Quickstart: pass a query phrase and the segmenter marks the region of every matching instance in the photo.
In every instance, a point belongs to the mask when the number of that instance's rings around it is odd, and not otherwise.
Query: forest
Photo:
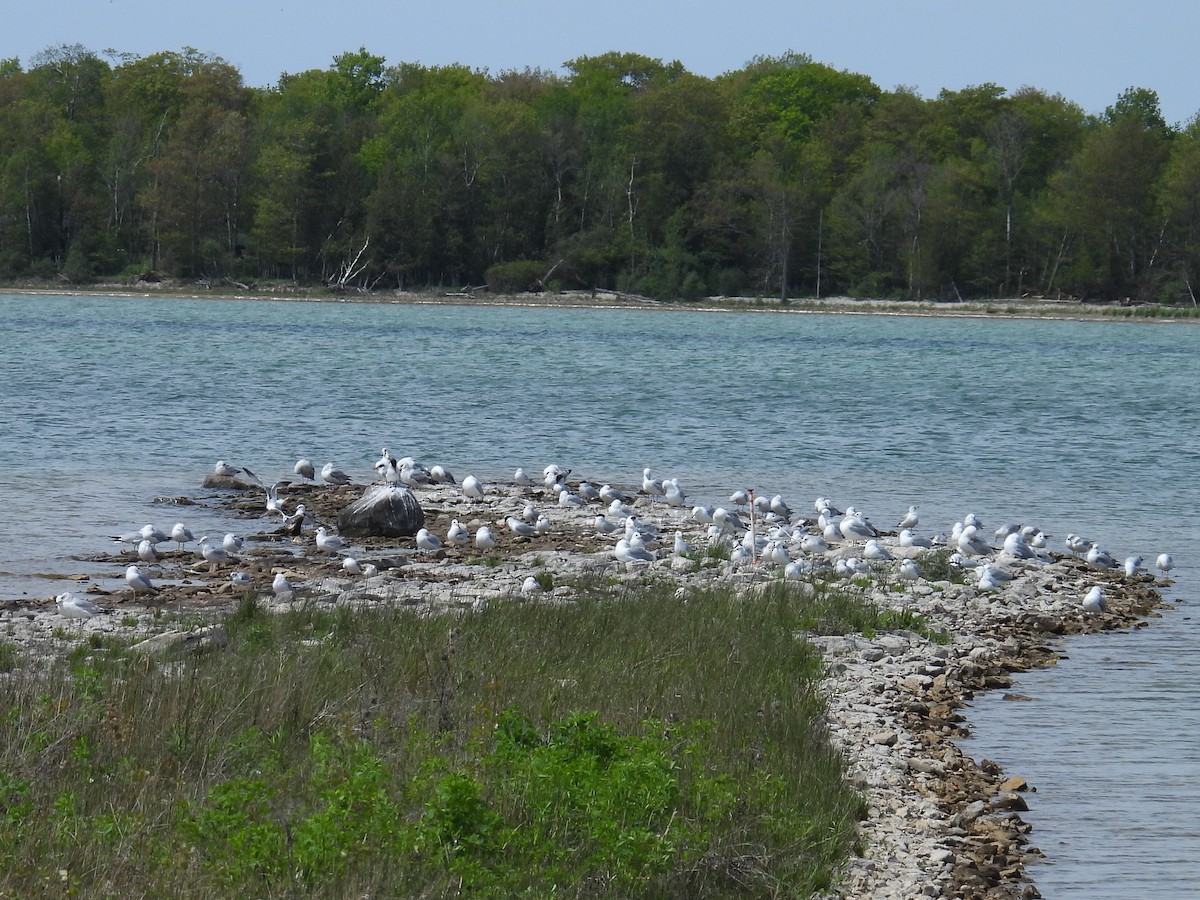
[[[839,295],[934,301],[1035,296],[1098,302],[1197,305],[1195,278],[1200,268],[1200,118],[1181,126],[1165,123],[1154,90],[1131,86],[1099,116],[1031,86],[977,85],[926,99],[905,88],[883,91],[866,76],[831,68],[800,52],[759,58],[715,78],[696,76],[677,63],[618,51],[566,61],[561,74],[532,69],[494,74],[460,65],[389,64],[364,48],[336,56],[328,68],[283,75],[271,88],[248,88],[234,65],[189,48],[138,56],[61,44],[28,61],[0,60],[0,280],[46,279],[69,284],[158,277],[217,283],[291,282],[349,291],[481,287],[497,291],[600,289],[682,300],[713,296],[805,297]]]

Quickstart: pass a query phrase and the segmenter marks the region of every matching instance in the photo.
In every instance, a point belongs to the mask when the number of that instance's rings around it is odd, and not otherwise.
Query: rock
[[[338,530],[341,535],[391,537],[413,536],[424,524],[424,514],[418,501],[411,491],[401,485],[374,485],[361,497],[342,510],[338,520]]]
[[[187,651],[198,652],[215,649],[221,649],[228,645],[228,635],[222,626],[212,626],[189,632],[174,631],[158,634],[131,646],[131,650],[147,655],[160,655],[178,651]]]
[[[1004,782],[999,786],[998,790],[1002,792],[1019,792],[1028,790],[1029,786],[1025,779],[1020,776],[1013,776]]]

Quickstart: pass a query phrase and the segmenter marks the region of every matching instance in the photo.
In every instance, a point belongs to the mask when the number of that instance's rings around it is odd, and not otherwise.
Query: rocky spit
[[[920,613],[938,640],[905,631],[866,636],[807,636],[826,657],[829,734],[849,760],[849,776],[868,800],[859,856],[852,858],[831,898],[1027,898],[1041,896],[1026,875],[1025,862],[1040,853],[1030,844],[1030,826],[1021,819],[1030,785],[986,760],[976,761],[960,752],[955,740],[969,733],[962,709],[978,691],[1007,689],[1011,673],[1054,663],[1062,635],[1142,626],[1163,605],[1154,576],[1098,566],[1065,552],[1041,552],[1039,559],[1012,559],[996,549],[977,551],[972,563],[987,557],[1014,577],[994,588],[978,584],[971,567],[955,568],[936,550],[901,546],[896,535],[885,531],[877,542],[895,559],[868,561],[855,578],[878,605]],[[266,510],[263,488],[236,475],[210,475],[195,497],[158,498],[168,516],[185,521],[191,503],[222,507],[245,521],[242,546],[229,561],[205,561],[194,546],[158,543],[157,562],[140,564],[159,590],[154,595],[135,595],[122,581],[126,565],[140,562],[132,545],[80,559],[97,571],[68,585],[109,613],[86,619],[65,619],[51,597],[36,602],[0,600],[0,633],[24,648],[28,659],[49,659],[92,632],[124,633],[149,655],[174,647],[199,649],[223,644],[220,620],[246,590],[255,589],[265,607],[280,610],[295,602],[403,605],[432,612],[473,608],[519,596],[570,601],[578,575],[596,572],[634,580],[650,575],[677,579],[681,590],[725,581],[748,590],[784,575],[784,565],[760,559],[738,563],[705,552],[715,538],[681,497],[666,498],[623,485],[630,513],[660,532],[647,561],[619,561],[613,550],[624,530],[601,535],[595,520],[609,505],[599,500],[564,506],[555,487],[502,483],[481,485],[481,496],[468,497],[459,484],[440,483],[415,488],[427,529],[442,541],[441,549],[419,550],[413,538],[346,538],[346,548],[330,552],[316,548],[313,526],[334,526],[340,512],[365,492],[362,484],[335,486],[295,480],[275,486],[286,515],[303,503],[310,518],[287,524],[280,513]],[[765,510],[754,518],[757,535],[778,534],[791,559],[824,568],[864,556],[865,540],[829,541],[829,549],[805,556],[799,537],[819,531],[812,515],[784,517]],[[535,519],[539,512],[549,520],[540,531],[521,537],[505,526],[508,516]],[[1081,601],[1096,584],[1105,592],[1105,610],[1087,613]],[[454,519],[468,530],[465,547],[445,544]],[[480,526],[490,526],[496,546],[481,550],[473,540]],[[912,581],[898,573],[905,558],[928,572]],[[271,586],[280,573],[294,587],[292,595],[275,596]],[[672,550],[677,529],[691,548],[684,556]],[[350,554],[367,573],[351,574],[342,565]],[[247,585],[230,582],[234,571],[250,576]],[[725,542],[741,544],[745,533],[736,530]],[[579,482],[570,480],[567,494],[577,497]]]

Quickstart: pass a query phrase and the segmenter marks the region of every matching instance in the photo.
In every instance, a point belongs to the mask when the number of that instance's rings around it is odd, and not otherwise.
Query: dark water
[[[740,486],[781,494],[798,509],[823,494],[890,524],[915,502],[929,534],[974,511],[987,523],[1034,523],[1059,539],[1072,530],[1101,542],[1116,555],[1174,553],[1179,596],[1200,597],[1190,558],[1200,534],[1200,479],[1196,479],[1200,329],[1186,325],[646,311],[0,296],[0,596],[38,598],[59,592],[41,573],[86,572],[101,580],[117,575],[71,557],[110,548],[106,535],[182,520],[196,533],[227,528],[217,510],[154,505],[155,496],[193,495],[217,458],[248,466],[269,480],[287,474],[298,456],[333,462],[365,481],[381,446],[488,480],[558,462],[595,481],[634,484],[644,466],[677,478],[695,501],[719,501]],[[1037,783],[1036,842],[1055,859],[1037,874],[1047,897],[1185,896],[1176,889],[1200,880],[1195,821],[1185,810],[1199,807],[1192,621],[1185,610],[1135,635],[1080,640],[1061,671],[1031,675],[1040,703],[980,706],[978,749]],[[1015,721],[1041,710],[1043,725]],[[1047,770],[1029,754],[1045,748]]]

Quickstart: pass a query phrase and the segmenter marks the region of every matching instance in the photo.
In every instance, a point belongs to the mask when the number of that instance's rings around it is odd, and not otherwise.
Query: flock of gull
[[[444,535],[422,528],[413,537],[417,554],[431,554],[450,548],[496,549],[501,527],[517,539],[535,539],[569,522],[613,543],[610,553],[617,562],[630,569],[675,557],[695,557],[700,553],[726,560],[730,570],[748,567],[779,571],[784,578],[889,574],[903,582],[921,579],[920,556],[935,549],[946,549],[951,563],[973,574],[979,590],[995,591],[1014,578],[1012,563],[1052,563],[1047,534],[1032,526],[1008,524],[987,534],[978,516],[969,513],[946,534],[920,536],[918,508],[911,505],[892,531],[883,531],[852,505],[839,510],[828,497],[817,497],[809,514],[794,512],[781,495],[765,496],[746,489],[733,492],[727,505],[690,505],[677,478],[656,479],[647,467],[635,489],[568,479],[572,470],[550,463],[536,479],[518,467],[508,483],[489,486],[471,474],[459,481],[441,465],[427,466],[410,457],[394,458],[385,446],[372,469],[381,484],[415,492],[434,487],[457,492],[475,514],[482,503],[501,512],[472,529],[454,517]],[[238,568],[244,539],[232,532],[219,539],[195,535],[182,521],[166,532],[151,525],[112,538],[129,547],[139,560],[125,569],[125,583],[135,597],[156,595],[160,589],[145,570],[159,561],[161,545],[182,551],[191,543],[212,576],[225,566],[234,568],[228,577],[235,591],[247,591],[255,584],[252,575]],[[283,531],[304,544],[306,527],[311,529],[314,552],[339,557],[345,574],[370,578],[379,574],[378,566],[354,556],[348,543],[329,526],[317,523],[302,502],[289,512],[279,489],[289,482],[267,485],[246,467],[218,461],[213,471],[216,476],[242,479],[264,491],[264,514],[279,517]],[[1135,555],[1120,561],[1093,541],[1069,533],[1063,544],[1068,552],[1096,569],[1122,570],[1130,579],[1143,569],[1143,558]],[[330,462],[318,470],[308,458],[297,460],[292,473],[302,481],[337,487],[352,484],[352,477]],[[68,592],[56,597],[59,613],[68,618],[86,619],[106,612],[87,598]],[[1084,613],[1099,613],[1105,609],[1104,589],[1095,584],[1080,601]],[[283,572],[276,572],[269,590],[281,601],[295,598],[296,588]],[[1164,576],[1175,566],[1169,553],[1160,554],[1154,564]],[[530,593],[542,590],[537,578],[527,577],[521,590]],[[539,509],[538,500],[553,506]]]

